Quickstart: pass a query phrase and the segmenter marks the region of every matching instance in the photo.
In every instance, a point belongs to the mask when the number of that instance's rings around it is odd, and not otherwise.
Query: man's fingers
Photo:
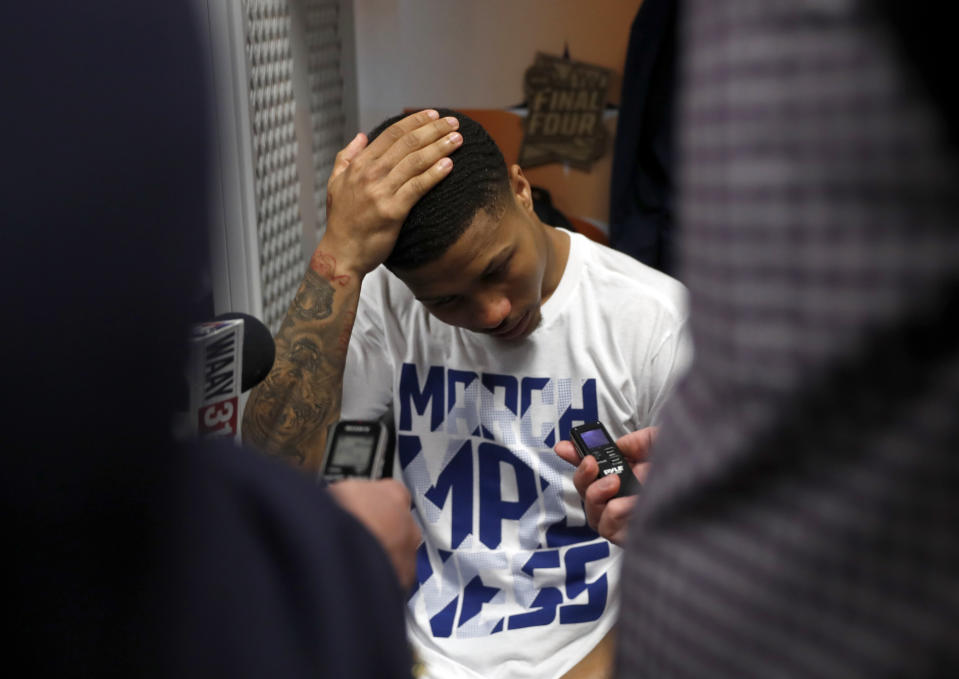
[[[648,427],[632,432],[619,438],[616,443],[618,448],[622,451],[627,460],[632,463],[645,461],[652,447],[658,433],[658,427]]]
[[[439,119],[439,114],[435,110],[427,109],[410,115],[396,122],[381,132],[369,146],[369,156],[374,159],[384,156],[392,150],[394,146],[400,144],[397,148],[402,148],[402,144],[413,145],[417,148],[429,143],[454,128],[448,123],[442,123],[436,126],[438,130],[436,137],[419,143],[416,136],[403,142],[404,137],[416,131],[436,124]],[[400,158],[393,158],[391,165],[396,163]]]
[[[449,174],[453,166],[453,162],[448,158],[444,157],[435,162],[426,172],[413,177],[404,183],[395,194],[394,199],[397,211],[405,214],[432,188]]]
[[[422,186],[423,174],[429,175],[430,169],[434,167],[438,161],[450,155],[462,145],[463,139],[459,132],[453,131],[445,134],[431,143],[407,154],[399,160],[392,168],[387,176],[386,185],[387,190],[395,193],[399,199],[405,203],[412,197],[418,200],[423,195],[418,193]]]
[[[619,490],[620,486],[620,478],[616,475],[611,475],[602,478],[593,483],[588,486],[584,495],[584,499],[587,504],[597,507],[605,506],[616,494]]]
[[[588,486],[582,495],[584,507],[589,525],[598,532],[600,522],[608,503],[615,495],[619,488],[619,478],[614,476],[600,479]]]
[[[608,502],[600,517],[596,528],[597,532],[617,545],[622,545],[627,535],[629,518],[638,499],[635,495],[630,497],[615,498]]]
[[[402,506],[409,505],[411,501],[411,496],[407,487],[398,480],[389,478],[375,480],[373,484],[381,494],[387,495],[396,501],[398,505]]]
[[[557,455],[566,461],[577,466],[573,479],[577,491],[582,497],[588,524],[602,536],[617,544],[622,544],[626,536],[629,516],[636,502],[636,497],[616,498],[621,482],[618,476],[612,475],[597,479],[599,467],[594,457],[588,455],[581,460],[570,441],[561,441],[553,448]],[[623,452],[634,472],[644,480],[649,466],[645,461],[657,433],[656,427],[648,427],[623,436],[617,440],[617,445]]]
[[[336,155],[332,172],[328,181],[331,182],[348,167],[353,160],[366,147],[367,137],[362,133],[358,133],[349,144]]]
[[[638,496],[628,496],[626,497],[614,498],[607,503],[603,518],[600,523],[601,526],[606,525],[611,529],[615,526],[626,522],[631,514],[633,508],[638,500]]]
[[[415,153],[441,139],[442,139],[459,128],[459,120],[452,116],[436,120],[431,120],[426,124],[404,132],[398,138],[394,135],[385,141],[391,142],[389,147],[376,156],[377,162],[390,169],[398,165],[409,155]],[[391,131],[395,131],[395,126],[391,126],[378,137],[373,144],[379,142],[382,137]]]
[[[574,473],[573,480],[577,492],[584,497],[590,485],[597,477],[599,470],[596,460],[591,456],[586,456],[581,462]]]
[[[641,484],[645,484],[650,470],[650,463],[646,462],[642,463],[633,463],[632,468],[633,472]]]
[[[453,164],[447,157],[462,144],[462,136],[454,131],[460,124],[454,116],[439,119],[437,111],[427,110],[408,116],[384,130],[376,139],[368,143],[365,136],[357,136],[337,157],[328,184],[331,197],[343,173],[352,166],[346,180],[354,186],[353,193],[363,196],[365,205],[375,205],[375,212],[392,220],[402,221],[416,202],[449,173]]]
[[[577,467],[580,463],[580,458],[571,442],[567,441],[561,441],[554,446],[554,450],[560,458]]]

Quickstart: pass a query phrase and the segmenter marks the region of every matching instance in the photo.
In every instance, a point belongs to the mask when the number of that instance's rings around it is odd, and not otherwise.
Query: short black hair
[[[389,269],[411,270],[440,258],[461,236],[481,209],[497,219],[504,211],[510,185],[507,167],[500,149],[481,125],[462,113],[446,108],[435,108],[441,117],[454,116],[459,120],[458,132],[463,136],[463,144],[450,155],[454,165],[449,174],[416,203],[403,223],[393,250],[384,263]],[[382,131],[409,114],[399,114],[380,123],[368,136],[370,141],[376,138]]]

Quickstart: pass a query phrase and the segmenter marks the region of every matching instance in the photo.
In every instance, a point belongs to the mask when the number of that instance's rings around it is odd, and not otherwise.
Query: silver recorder
[[[318,477],[330,482],[350,478],[362,478],[375,479],[382,478],[384,473],[391,474],[392,470],[385,467],[392,457],[389,442],[389,428],[381,421],[341,420],[332,427],[328,435],[326,451]]]

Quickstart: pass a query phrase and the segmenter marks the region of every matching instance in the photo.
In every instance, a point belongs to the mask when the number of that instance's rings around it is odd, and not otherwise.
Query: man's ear
[[[531,214],[534,214],[531,187],[529,182],[518,164],[513,164],[509,169],[509,174],[510,184],[514,198],[518,207]]]

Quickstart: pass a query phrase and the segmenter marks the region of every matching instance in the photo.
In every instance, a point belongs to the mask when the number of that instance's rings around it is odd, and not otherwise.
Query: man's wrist
[[[321,239],[310,260],[309,266],[312,271],[340,287],[344,287],[352,283],[358,284],[367,272],[352,264],[348,255],[344,254],[342,249],[337,247],[335,243],[330,243],[325,239]]]

